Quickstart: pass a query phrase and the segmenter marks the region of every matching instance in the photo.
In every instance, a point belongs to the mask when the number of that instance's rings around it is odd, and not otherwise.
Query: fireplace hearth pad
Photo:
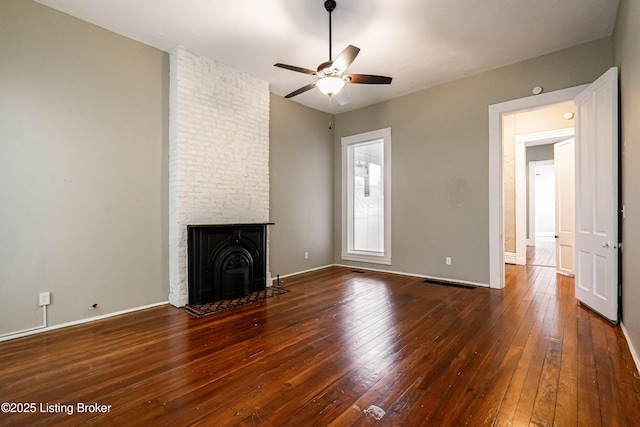
[[[260,301],[286,294],[291,291],[278,287],[267,287],[266,289],[250,293],[249,295],[231,300],[223,300],[201,305],[186,305],[184,309],[188,313],[197,317],[202,317],[221,311]]]

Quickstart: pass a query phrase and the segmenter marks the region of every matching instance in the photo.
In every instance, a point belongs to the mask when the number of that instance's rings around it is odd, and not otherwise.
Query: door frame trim
[[[503,179],[502,160],[503,156],[502,141],[502,116],[515,111],[533,110],[548,105],[572,100],[589,85],[582,85],[569,88],[490,105],[488,109],[489,113],[489,265],[489,284],[491,288],[500,289],[504,288],[505,275],[504,256]]]

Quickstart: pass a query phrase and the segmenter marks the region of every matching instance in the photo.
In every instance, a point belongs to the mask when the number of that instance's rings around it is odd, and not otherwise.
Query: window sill
[[[387,265],[391,265],[391,258],[380,255],[357,254],[355,253],[342,253],[341,257],[343,260],[363,262],[379,264]]]

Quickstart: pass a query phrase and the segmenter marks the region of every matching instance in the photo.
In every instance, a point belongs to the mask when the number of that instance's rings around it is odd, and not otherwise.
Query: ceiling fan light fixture
[[[323,77],[316,82],[316,85],[320,91],[326,95],[330,96],[340,92],[345,85],[344,79],[337,77]]]

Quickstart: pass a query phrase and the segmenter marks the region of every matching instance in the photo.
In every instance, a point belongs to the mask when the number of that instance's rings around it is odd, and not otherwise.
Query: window
[[[391,203],[391,131],[389,127],[379,130],[342,138],[343,190],[342,258],[346,260],[360,261],[391,265]]]

